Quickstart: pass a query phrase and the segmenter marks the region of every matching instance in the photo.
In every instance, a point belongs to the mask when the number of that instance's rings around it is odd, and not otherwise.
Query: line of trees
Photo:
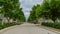
[[[54,21],[55,24],[56,19],[60,19],[60,0],[44,0],[42,4],[40,5],[33,6],[30,16],[28,20],[30,22],[35,20],[38,21],[36,20],[42,17],[46,18],[47,19],[52,19],[50,20]]]
[[[37,6],[33,6],[31,11],[29,12],[31,13],[29,19],[28,18],[29,23],[31,21],[36,21],[40,18],[39,14],[42,12],[40,12],[41,10],[40,5],[35,5]]]
[[[10,19],[22,21],[25,21],[25,18],[21,7],[20,6],[19,0],[0,0],[0,14],[2,14],[6,19],[7,17],[8,23]]]

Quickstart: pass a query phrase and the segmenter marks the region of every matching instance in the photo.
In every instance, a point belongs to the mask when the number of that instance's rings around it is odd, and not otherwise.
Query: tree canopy
[[[4,17],[8,18],[7,19],[9,18],[10,19],[16,19],[14,20],[18,19],[17,20],[25,21],[24,13],[23,12],[21,6],[20,8],[20,4],[19,0],[0,0],[0,6],[2,10],[1,9],[1,14],[5,16]]]
[[[40,18],[39,15],[41,11],[40,9],[40,5],[37,4],[36,6],[33,6],[32,10],[30,12],[30,16],[28,20],[29,21],[34,21]]]
[[[39,19],[41,17],[43,17],[47,19],[50,19],[55,22],[57,18],[60,19],[60,0],[44,0],[42,4],[41,5],[33,6],[32,11],[29,13],[31,13],[29,18],[28,21],[33,21]]]
[[[43,7],[43,12],[42,13],[46,19],[47,18],[48,18],[54,21],[54,23],[56,19],[59,18],[60,18],[60,0],[51,0],[49,1],[45,0],[42,7]]]

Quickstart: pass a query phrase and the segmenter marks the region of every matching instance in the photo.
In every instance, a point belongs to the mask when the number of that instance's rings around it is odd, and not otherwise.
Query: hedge
[[[60,29],[60,23],[51,23],[45,22],[47,23],[43,22],[42,25],[55,28],[58,29]]]
[[[15,22],[11,23],[3,23],[3,25],[0,21],[0,30],[5,28],[8,27],[16,25],[20,25],[20,23],[13,23]]]

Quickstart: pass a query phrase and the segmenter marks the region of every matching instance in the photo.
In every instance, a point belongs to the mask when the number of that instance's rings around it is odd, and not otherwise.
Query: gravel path
[[[35,24],[25,23],[21,25],[19,25],[16,27],[12,29],[10,29],[2,33],[3,34],[57,34],[53,32],[51,32],[49,31],[36,26]]]

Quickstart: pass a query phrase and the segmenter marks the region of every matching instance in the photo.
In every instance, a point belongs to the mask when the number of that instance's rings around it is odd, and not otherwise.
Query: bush
[[[55,28],[58,29],[60,29],[60,23],[51,23],[45,22],[47,23],[43,22],[42,25]]]
[[[1,22],[0,21],[0,30],[5,28],[8,27],[16,25],[20,25],[20,23],[13,23],[15,22],[11,23],[3,23],[3,26]]]

